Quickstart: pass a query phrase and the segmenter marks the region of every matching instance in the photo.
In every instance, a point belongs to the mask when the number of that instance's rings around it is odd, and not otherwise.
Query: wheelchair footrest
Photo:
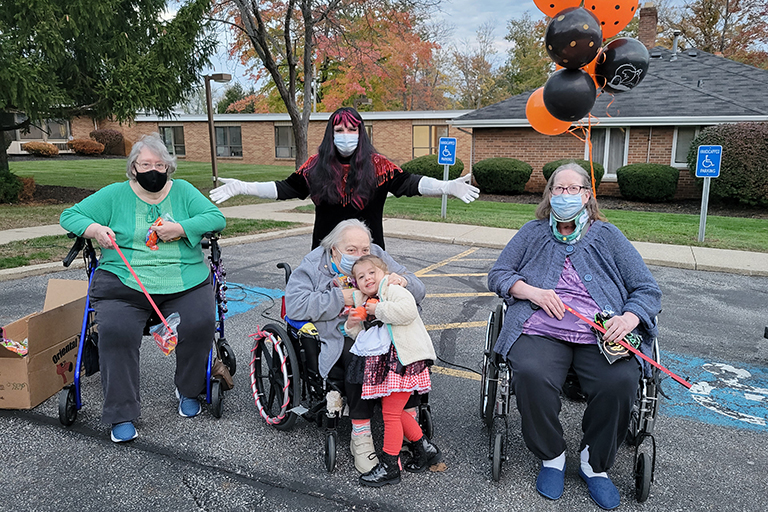
[[[310,411],[309,410],[309,409],[301,405],[297,405],[297,406],[288,410],[289,413],[293,413],[298,415],[301,416]]]

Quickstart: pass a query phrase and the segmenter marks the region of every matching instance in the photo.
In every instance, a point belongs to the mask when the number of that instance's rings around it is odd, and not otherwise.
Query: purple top
[[[563,319],[550,318],[543,309],[539,309],[524,322],[523,329],[523,334],[546,336],[573,343],[588,344],[596,344],[597,340],[589,325],[572,314],[566,311]],[[592,317],[601,310],[589,294],[572,264],[569,257],[566,257],[564,266],[555,290],[561,300],[588,318]]]

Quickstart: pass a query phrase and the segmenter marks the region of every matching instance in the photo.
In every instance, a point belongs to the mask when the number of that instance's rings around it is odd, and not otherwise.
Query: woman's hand
[[[622,315],[612,317],[606,321],[604,325],[606,331],[603,336],[604,339],[609,342],[614,342],[621,340],[638,326],[639,322],[639,318],[634,314],[630,312],[627,312]]]
[[[407,287],[408,282],[406,278],[395,273],[391,273],[388,277],[388,283],[391,285],[397,285],[403,287]]]
[[[344,299],[344,304],[347,306],[354,306],[354,295],[355,289],[351,288],[344,288],[340,291],[342,291]]]
[[[185,236],[186,234],[181,224],[164,220],[162,224],[158,225],[152,225],[149,229],[157,233],[158,237],[165,242],[172,241]]]
[[[83,235],[86,238],[95,239],[102,248],[107,249],[114,249],[114,245],[110,239],[110,237],[115,240],[116,236],[114,232],[111,228],[97,223],[93,223],[87,227]]]
[[[529,285],[523,281],[519,280],[510,288],[510,293],[514,298],[522,300],[528,300],[542,309],[550,317],[562,320],[566,311],[562,301],[554,290],[540,288]]]

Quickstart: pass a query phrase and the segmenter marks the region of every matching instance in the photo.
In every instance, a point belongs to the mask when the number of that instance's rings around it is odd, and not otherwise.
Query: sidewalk
[[[755,276],[768,276],[768,253],[763,253],[685,246],[632,242],[647,264],[695,270],[723,272]],[[383,225],[386,237],[418,240],[461,245],[470,245],[502,249],[515,234],[517,230],[467,225],[385,218]],[[229,218],[266,219],[303,223],[307,226],[280,231],[222,239],[221,246],[233,245],[302,234],[311,233],[315,213],[301,213],[293,210],[299,206],[311,204],[309,200],[292,200],[221,208],[222,213]],[[0,231],[0,244],[48,235],[65,234],[59,225],[49,225]],[[0,270],[0,281],[64,270],[60,262]]]

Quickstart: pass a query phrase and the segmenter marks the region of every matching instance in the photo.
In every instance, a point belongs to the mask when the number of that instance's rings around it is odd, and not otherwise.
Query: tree
[[[764,69],[768,68],[768,0],[694,0],[679,9],[672,8],[658,12],[663,30],[662,39],[665,45],[671,45],[674,30],[680,31],[681,35],[679,43],[680,48],[692,47]]]
[[[218,102],[216,106],[216,111],[220,114],[226,113],[229,106],[244,99],[256,93],[252,90],[247,93],[239,82],[235,82],[234,84],[226,89],[222,97]]]
[[[477,30],[475,44],[466,41],[461,44],[462,50],[454,47],[452,54],[454,68],[458,75],[456,79],[456,89],[457,101],[462,108],[477,109],[501,101],[507,93],[502,86],[503,76],[499,71],[494,69],[496,51],[493,39],[493,24],[489,22],[484,24]]]
[[[98,119],[113,118],[122,121],[133,118],[137,111],[148,110],[167,115],[190,88],[200,82],[200,70],[207,65],[216,45],[205,19],[210,10],[210,0],[187,0],[170,20],[162,18],[167,8],[167,0],[37,0],[32,8],[28,0],[3,0],[0,12],[0,114],[0,119],[13,119],[0,125],[0,130],[9,131],[47,119],[65,119],[84,114]],[[27,116],[19,123],[17,115]],[[0,154],[5,159],[4,149]]]
[[[233,0],[229,3],[220,5],[224,19],[235,31],[235,43],[230,50],[231,55],[239,55],[242,62],[254,62],[254,79],[269,78],[284,104],[291,121],[296,147],[296,160],[297,166],[307,160],[307,134],[310,114],[313,102],[312,79],[316,58],[319,75],[326,72],[322,67],[325,63],[317,54],[318,39],[333,40],[370,44],[370,41],[358,41],[352,38],[346,38],[345,28],[354,24],[355,20],[366,17],[366,13],[377,13],[374,19],[399,12],[415,12],[425,5],[432,5],[437,0],[275,0],[260,2]],[[328,66],[337,64],[329,61]]]
[[[526,13],[521,18],[509,20],[507,27],[508,31],[505,39],[513,44],[508,53],[508,60],[504,69],[507,91],[513,96],[543,86],[552,70],[552,62],[546,52],[544,45],[544,37],[546,26],[545,20],[534,20]]]
[[[185,94],[178,106],[185,114],[205,115],[207,112],[207,100],[205,88],[204,84],[200,84],[195,86]]]

